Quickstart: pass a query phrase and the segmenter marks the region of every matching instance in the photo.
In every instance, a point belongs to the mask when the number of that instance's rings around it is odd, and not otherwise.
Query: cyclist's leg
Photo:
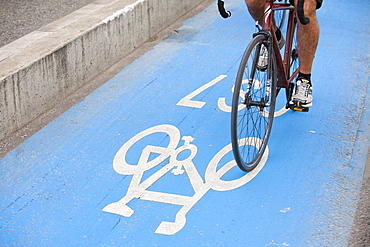
[[[317,0],[305,0],[304,8],[304,12],[305,16],[309,18],[310,22],[306,25],[302,25],[299,21],[298,24],[298,51],[300,62],[300,72],[298,76],[296,86],[292,98],[291,104],[294,110],[308,111],[308,108],[312,106],[312,94],[311,71],[313,62],[319,38],[319,27],[318,22],[316,18],[316,10],[319,6]],[[298,0],[295,0],[295,6],[297,6]]]
[[[303,25],[299,22],[298,25],[298,39],[300,63],[300,72],[304,74],[310,74],[311,72],[313,62],[319,38],[319,26],[316,17],[317,0],[306,0],[304,7],[305,16],[310,19],[310,23]],[[296,0],[296,6],[298,1]]]
[[[249,12],[253,19],[256,21],[258,20],[260,25],[262,26],[264,18],[261,18],[264,13],[264,9],[266,2],[266,0],[245,0]],[[280,31],[277,27],[275,22],[274,21],[273,30],[274,31],[275,31],[277,38],[279,42],[279,47],[281,48],[284,46],[285,42],[285,41]]]
[[[264,10],[264,5],[265,7],[266,0],[245,0],[246,4],[247,4],[248,10],[251,15],[253,19],[257,21],[263,14]]]

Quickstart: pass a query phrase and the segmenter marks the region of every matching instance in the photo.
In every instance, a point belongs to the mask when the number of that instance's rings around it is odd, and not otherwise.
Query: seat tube
[[[262,29],[265,30],[271,31],[272,30],[272,26],[271,25],[273,22],[272,17],[273,19],[273,14],[272,8],[273,4],[273,0],[266,0],[264,11],[264,15],[262,17],[263,20],[262,25]]]

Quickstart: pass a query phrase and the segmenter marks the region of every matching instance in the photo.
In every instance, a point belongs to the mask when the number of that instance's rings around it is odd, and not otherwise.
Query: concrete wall
[[[0,48],[0,141],[23,127],[45,112],[53,108],[58,102],[72,93],[141,45],[153,37],[159,32],[204,1],[192,0],[100,0],[80,9],[65,17]]]

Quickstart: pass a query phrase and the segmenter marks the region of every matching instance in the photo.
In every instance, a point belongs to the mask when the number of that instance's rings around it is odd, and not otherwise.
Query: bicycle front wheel
[[[250,43],[246,49],[240,64],[233,92],[231,120],[231,136],[233,152],[235,160],[241,170],[248,172],[254,169],[259,163],[266,149],[272,126],[274,114],[276,95],[276,65],[271,43],[266,36],[261,34],[256,36]]]

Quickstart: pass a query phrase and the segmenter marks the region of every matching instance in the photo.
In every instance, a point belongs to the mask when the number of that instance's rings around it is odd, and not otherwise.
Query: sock
[[[302,78],[303,79],[308,80],[310,85],[312,86],[311,81],[311,74],[304,74],[300,72],[299,71],[298,78],[298,79]]]

